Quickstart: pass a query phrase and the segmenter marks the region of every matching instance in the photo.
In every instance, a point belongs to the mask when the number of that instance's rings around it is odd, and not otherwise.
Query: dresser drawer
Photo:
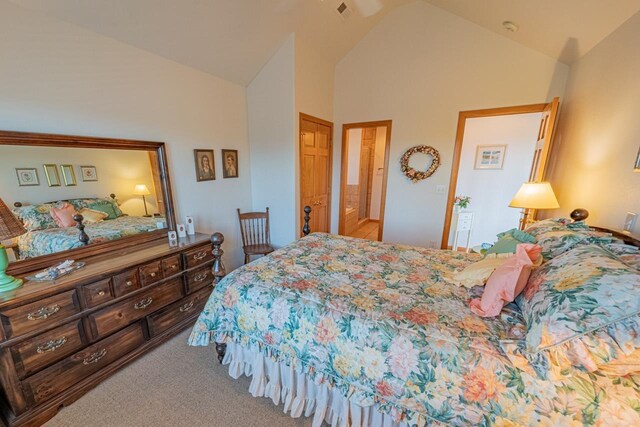
[[[152,336],[159,335],[184,320],[201,312],[204,307],[213,288],[209,286],[185,298],[162,309],[148,317],[149,330]]]
[[[57,295],[11,309],[0,312],[0,315],[7,338],[18,336],[39,329],[43,329],[65,318],[75,314],[80,311],[75,289]]]
[[[96,337],[102,337],[112,332],[122,328],[135,321],[181,298],[182,296],[182,286],[180,280],[177,279],[153,288],[97,312],[89,316],[90,326]]]
[[[459,221],[468,220],[472,220],[473,218],[473,213],[471,212],[462,212],[458,214],[458,219]]]
[[[183,254],[185,262],[185,268],[188,269],[207,262],[213,260],[212,251],[210,245],[206,245],[187,251],[186,250]]]
[[[11,352],[13,356],[16,366],[21,377],[28,376],[46,366],[56,362],[83,347],[84,343],[81,327],[81,321],[77,320],[42,334],[11,347]]]
[[[111,279],[106,279],[89,285],[85,285],[82,290],[87,307],[94,307],[96,306],[114,299],[110,284],[111,284]]]
[[[138,280],[137,269],[132,269],[125,272],[119,274],[113,277],[113,289],[115,297],[119,297],[140,288],[140,284]]]
[[[176,256],[169,257],[162,260],[162,268],[164,277],[169,277],[180,272],[181,270],[180,255],[174,255]]]
[[[472,226],[472,221],[470,220],[465,220],[463,221],[459,221],[457,229],[457,231],[466,231],[471,230]]]
[[[212,269],[212,265],[210,264],[202,268],[190,272],[186,275],[187,293],[189,294],[199,289],[212,283],[214,279]]]
[[[163,277],[161,261],[159,260],[140,267],[139,270],[140,281],[142,286],[146,286],[153,283],[160,281]]]
[[[23,387],[33,398],[34,402],[38,404],[60,393],[123,356],[137,348],[144,342],[144,337],[141,324],[137,323],[119,332],[66,358],[54,365],[30,377],[23,381]]]

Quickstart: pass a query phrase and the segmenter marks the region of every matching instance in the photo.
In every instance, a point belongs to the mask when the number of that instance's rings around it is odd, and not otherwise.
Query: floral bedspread
[[[508,305],[499,318],[479,318],[468,309],[468,301],[480,294],[481,288],[469,289],[448,284],[447,279],[452,273],[479,259],[478,255],[379,243],[318,233],[302,239],[231,273],[218,284],[194,327],[189,340],[191,346],[231,340],[256,349],[276,361],[291,365],[315,379],[335,386],[354,402],[364,406],[379,403],[382,410],[412,425],[450,424],[455,425],[581,425],[602,424],[623,425],[638,418],[638,413],[622,402],[621,396],[637,397],[640,377],[607,378],[601,375],[586,374],[552,382],[529,375],[512,364],[501,346],[501,340],[522,339],[525,328],[516,305]]]
[[[34,231],[30,231],[18,237],[17,243],[21,259],[45,255],[80,247],[83,245],[79,240],[79,230],[75,227],[59,228],[57,227]],[[122,216],[112,220],[107,220],[96,223],[86,224],[85,231],[90,238],[90,243],[97,243],[155,230],[157,219],[145,217]]]

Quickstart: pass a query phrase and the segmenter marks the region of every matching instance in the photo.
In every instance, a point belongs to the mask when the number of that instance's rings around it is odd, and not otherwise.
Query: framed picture
[[[16,168],[17,177],[19,186],[39,186],[39,180],[36,168]]]
[[[196,176],[198,182],[215,180],[215,174],[214,155],[213,150],[195,149],[194,153]]]
[[[84,182],[98,181],[96,166],[80,166],[81,175]]]
[[[60,167],[65,186],[76,186],[77,184],[75,174],[73,169],[73,165],[60,165]]]
[[[61,186],[60,176],[58,172],[56,164],[43,164],[45,174],[49,187],[57,187]]]
[[[474,169],[502,169],[503,165],[506,148],[506,145],[482,145],[477,147],[475,161]]]
[[[635,163],[634,168],[634,172],[640,172],[640,149],[639,149]]]
[[[232,150],[222,149],[223,167],[223,178],[238,178],[238,150]]]

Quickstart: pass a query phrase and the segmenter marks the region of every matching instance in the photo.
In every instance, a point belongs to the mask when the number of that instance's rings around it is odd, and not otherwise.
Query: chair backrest
[[[241,232],[242,236],[243,246],[256,245],[270,245],[269,216],[269,208],[267,207],[265,212],[252,212],[242,213],[237,208]]]

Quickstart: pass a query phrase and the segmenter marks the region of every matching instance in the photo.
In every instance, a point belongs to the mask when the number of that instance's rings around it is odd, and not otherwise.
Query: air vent
[[[338,6],[336,10],[338,14],[341,18],[342,20],[346,20],[351,14],[352,12],[345,2],[341,2]]]

